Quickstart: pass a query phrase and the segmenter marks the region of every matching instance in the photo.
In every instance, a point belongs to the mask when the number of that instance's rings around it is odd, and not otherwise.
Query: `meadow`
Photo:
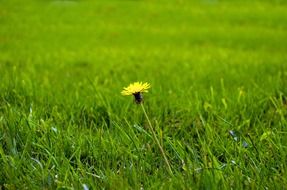
[[[190,0],[102,0],[96,1],[0,0],[0,189],[188,189],[286,189],[287,185],[287,2],[283,0],[233,0]],[[121,96],[122,88],[136,81],[151,83],[150,91],[144,94],[144,107],[172,169],[172,174],[168,172],[165,162],[148,126],[148,121],[139,105],[135,104],[132,96]]]

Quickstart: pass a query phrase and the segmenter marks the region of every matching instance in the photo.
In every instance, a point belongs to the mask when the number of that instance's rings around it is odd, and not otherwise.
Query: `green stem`
[[[173,173],[169,162],[165,154],[164,150],[159,141],[154,130],[147,114],[143,105],[143,103],[141,103],[141,106],[145,116],[147,120],[149,125],[148,125],[152,133],[153,138],[156,142],[161,152],[167,166],[169,172],[172,177],[173,175]]]

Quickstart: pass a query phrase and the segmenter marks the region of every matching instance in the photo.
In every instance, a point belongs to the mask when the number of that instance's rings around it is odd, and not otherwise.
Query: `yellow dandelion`
[[[121,94],[126,96],[131,95],[133,95],[135,98],[136,103],[140,103],[144,100],[143,99],[142,93],[148,92],[148,89],[151,87],[149,83],[145,82],[147,83],[140,82],[136,82],[131,84],[127,87],[125,87],[121,93]]]

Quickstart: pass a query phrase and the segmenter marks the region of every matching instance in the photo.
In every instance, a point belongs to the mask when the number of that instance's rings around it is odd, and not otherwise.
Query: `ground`
[[[196,1],[178,0],[163,1],[159,0],[56,1],[40,0],[36,1],[4,0],[0,2],[0,166],[0,189],[284,189],[287,185],[287,87],[287,2],[278,0],[239,1],[201,0]],[[135,104],[132,96],[125,97],[120,94],[123,88],[136,81],[151,83],[150,91],[144,94],[144,107],[171,166],[173,174],[169,173],[159,148],[153,138],[148,121],[139,105]]]

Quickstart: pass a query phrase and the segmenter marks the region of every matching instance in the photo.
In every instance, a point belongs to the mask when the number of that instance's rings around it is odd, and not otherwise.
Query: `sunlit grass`
[[[287,80],[286,51],[287,7],[285,1],[168,1],[102,1],[98,2],[86,1],[13,1],[0,2],[0,169],[0,189],[85,189],[194,189],[284,189],[287,184],[286,163],[287,133],[286,129],[287,103]],[[120,94],[121,88],[132,81],[149,81],[153,87],[145,97],[144,106],[147,118],[139,106]],[[167,173],[165,160],[150,130],[152,126],[171,166],[174,175]]]

